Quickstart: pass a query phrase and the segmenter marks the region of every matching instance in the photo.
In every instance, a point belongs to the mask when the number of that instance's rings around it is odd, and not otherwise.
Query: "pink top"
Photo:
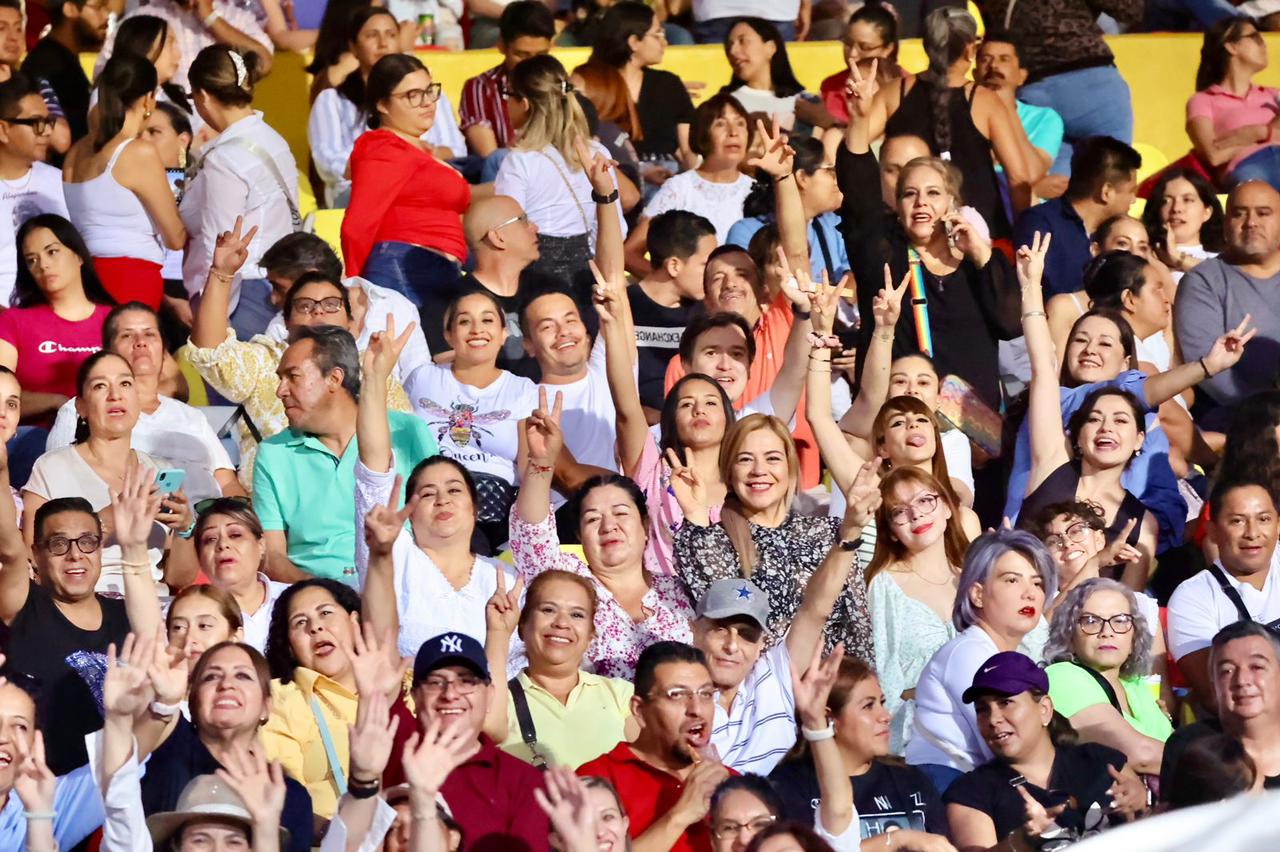
[[[1255,125],[1267,125],[1274,121],[1280,111],[1277,101],[1278,89],[1251,85],[1246,94],[1242,97],[1229,92],[1220,85],[1213,85],[1203,91],[1195,93],[1188,101],[1186,110],[1188,122],[1197,118],[1207,118],[1211,120],[1215,137],[1220,137],[1246,126]],[[1227,166],[1228,173],[1245,159],[1265,147],[1280,143],[1278,139],[1272,142],[1262,142],[1245,147],[1231,159]]]
[[[633,478],[646,497],[650,523],[650,533],[646,548],[646,565],[657,574],[674,575],[673,535],[684,519],[683,512],[670,485],[670,470],[664,461],[656,439],[650,431]],[[709,515],[712,524],[717,523],[720,518],[721,506],[710,507]]]
[[[692,643],[690,622],[694,615],[688,595],[681,580],[673,576],[650,576],[650,587],[642,602],[648,616],[641,622],[634,621],[622,606],[579,558],[560,550],[554,517],[550,513],[541,523],[529,524],[520,518],[517,509],[513,506],[510,523],[510,544],[517,572],[528,582],[544,571],[554,569],[572,572],[591,580],[598,596],[598,606],[595,618],[596,636],[587,650],[583,668],[602,676],[630,679],[634,676],[636,662],[643,649],[656,642],[670,640]]]
[[[16,375],[23,390],[58,394],[71,398],[76,396],[76,374],[81,363],[102,347],[102,325],[111,307],[98,305],[91,316],[81,321],[69,321],[59,317],[48,304],[28,308],[10,308],[0,313],[0,338],[14,346],[18,352]]]
[[[822,81],[820,87],[820,93],[824,105],[828,113],[840,124],[847,124],[849,120],[845,99],[845,88],[850,76],[850,71],[846,68],[829,76]]]

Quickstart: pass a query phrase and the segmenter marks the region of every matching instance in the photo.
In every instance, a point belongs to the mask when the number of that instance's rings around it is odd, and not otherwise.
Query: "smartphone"
[[[178,490],[181,486],[185,477],[185,470],[181,469],[163,469],[157,472],[155,483],[160,492],[164,494],[169,494]]]

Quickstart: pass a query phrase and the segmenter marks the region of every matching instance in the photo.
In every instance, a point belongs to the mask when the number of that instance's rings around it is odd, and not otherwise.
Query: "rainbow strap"
[[[908,259],[912,280],[912,307],[917,337],[921,351],[932,357],[934,352],[931,330],[927,305],[927,295],[924,281],[922,260],[914,248],[908,246]]]

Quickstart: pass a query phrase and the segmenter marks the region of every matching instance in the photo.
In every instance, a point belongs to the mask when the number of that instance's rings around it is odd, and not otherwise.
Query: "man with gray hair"
[[[333,325],[295,327],[277,368],[278,384],[276,394],[283,406],[290,427],[261,443],[253,475],[254,506],[265,531],[268,575],[273,579],[289,583],[315,575],[353,584],[358,580],[354,563],[355,541],[354,468],[358,455],[356,436],[357,401],[361,383],[360,355],[350,331]],[[425,422],[411,415],[390,410],[388,418],[397,471],[407,482],[410,471],[420,460],[438,451]],[[378,334],[370,348],[392,345]]]
[[[1280,788],[1280,636],[1273,628],[1251,620],[1241,620],[1224,627],[1213,637],[1209,653],[1209,668],[1218,711],[1217,718],[1210,718],[1177,730],[1166,743],[1160,774],[1162,788],[1171,789],[1180,758],[1192,741],[1224,732],[1240,742],[1267,788]]]

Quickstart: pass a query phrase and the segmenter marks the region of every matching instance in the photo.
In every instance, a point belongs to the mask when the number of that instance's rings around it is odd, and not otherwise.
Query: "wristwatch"
[[[619,197],[619,191],[615,188],[612,192],[607,195],[600,195],[593,190],[591,194],[592,201],[598,204],[613,204]]]
[[[855,552],[863,545],[863,537],[860,535],[852,540],[841,540],[838,544],[839,550],[846,552]]]

